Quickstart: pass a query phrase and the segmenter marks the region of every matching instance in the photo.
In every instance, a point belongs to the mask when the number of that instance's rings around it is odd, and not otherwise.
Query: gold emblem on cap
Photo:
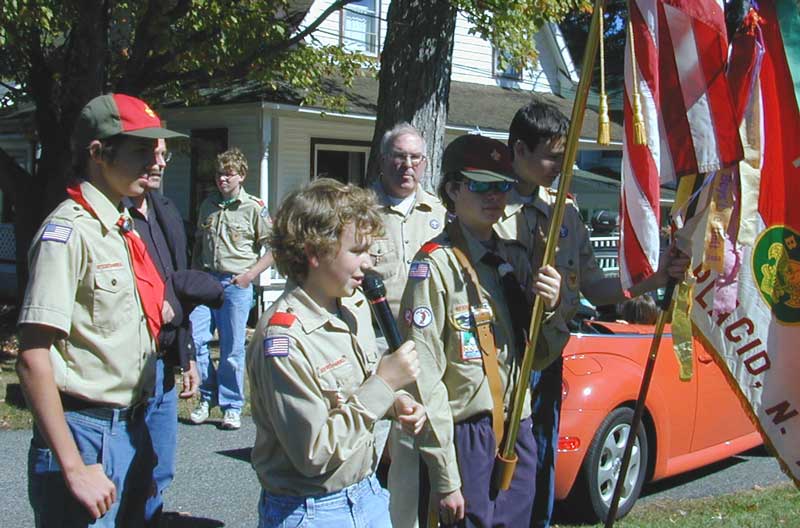
[[[491,158],[495,161],[499,161],[501,158],[501,154],[495,149],[494,148],[490,155]]]
[[[154,111],[146,104],[144,106],[144,110],[147,115],[153,118],[155,118],[157,117]]]

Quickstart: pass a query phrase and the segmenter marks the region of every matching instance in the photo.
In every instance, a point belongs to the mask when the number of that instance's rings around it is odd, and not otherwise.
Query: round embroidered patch
[[[412,317],[413,322],[414,326],[420,328],[424,328],[430,325],[432,321],[432,312],[430,308],[426,307],[419,307],[414,310]]]

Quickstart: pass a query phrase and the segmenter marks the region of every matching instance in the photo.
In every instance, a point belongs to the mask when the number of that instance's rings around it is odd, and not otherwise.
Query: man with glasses
[[[245,192],[241,186],[247,175],[247,162],[243,153],[236,147],[220,154],[217,158],[216,184],[219,191],[210,194],[201,205],[192,258],[192,268],[210,272],[218,279],[224,290],[224,305],[216,310],[200,304],[190,315],[197,358],[197,365],[201,378],[201,400],[189,417],[194,424],[206,422],[211,406],[218,404],[223,412],[222,428],[232,430],[241,428],[241,413],[244,403],[244,362],[246,325],[253,298],[253,281],[272,264],[273,259],[267,243],[271,223],[267,209],[261,200]],[[209,357],[208,343],[212,337],[214,327],[219,331],[220,359],[216,369]]]
[[[427,409],[429,422],[415,444],[428,471],[422,477],[420,504],[423,517],[430,507],[436,509],[443,525],[491,526],[523,526],[530,518],[533,500],[529,489],[536,472],[536,446],[530,422],[530,396],[527,390],[521,425],[515,448],[519,459],[509,490],[493,492],[491,482],[495,459],[516,383],[529,384],[517,377],[525,347],[533,294],[543,296],[547,310],[552,310],[559,301],[560,277],[553,267],[546,266],[533,275],[524,248],[515,241],[500,239],[492,229],[503,213],[507,195],[514,183],[509,153],[504,144],[484,136],[468,135],[455,139],[444,152],[439,195],[454,218],[440,235],[425,244],[415,257],[401,304],[403,338],[413,341],[419,354],[420,374],[409,390]],[[407,512],[396,512],[395,495],[407,493],[408,479],[390,480],[393,520],[398,527],[413,526]],[[407,474],[415,471],[411,464],[403,464],[398,470]],[[542,338],[537,347],[547,346]]]
[[[168,287],[164,305],[163,316],[166,326],[159,335],[159,356],[156,362],[156,378],[154,392],[148,401],[145,419],[152,441],[157,463],[153,471],[154,491],[147,499],[145,510],[145,521],[152,526],[158,526],[163,511],[163,494],[174,478],[177,441],[177,418],[178,398],[173,370],[179,364],[183,371],[180,398],[191,398],[196,394],[200,382],[195,360],[194,347],[188,317],[181,317],[181,323],[177,326],[169,322],[173,313],[173,307],[178,308],[179,301],[172,288]],[[177,271],[187,269],[187,241],[182,217],[173,202],[160,193],[163,173],[171,157],[164,139],[158,139],[152,158],[147,165],[147,192],[141,195],[123,199],[123,204],[128,210],[133,222],[162,278],[166,281]]]

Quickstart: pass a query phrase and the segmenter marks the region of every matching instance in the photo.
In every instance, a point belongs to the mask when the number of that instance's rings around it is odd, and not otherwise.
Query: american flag
[[[265,338],[263,344],[264,357],[284,357],[289,355],[289,337],[284,335],[272,336]]]
[[[413,261],[410,266],[408,277],[411,278],[424,279],[428,277],[430,272],[429,263],[424,262]]]
[[[40,239],[43,241],[54,241],[62,243],[66,243],[69,239],[72,231],[71,227],[50,223],[48,223],[42,232]]]
[[[735,164],[743,155],[731,94],[725,74],[728,50],[723,0],[635,0],[629,3],[636,62],[634,66],[630,53],[631,39],[629,34],[625,54],[625,89],[624,106],[625,128],[622,170],[620,277],[624,288],[628,289],[657,270],[660,245],[660,186],[676,182],[680,176],[712,172]],[[645,145],[635,145],[633,139],[633,109],[634,67],[637,88],[640,94],[647,140]]]

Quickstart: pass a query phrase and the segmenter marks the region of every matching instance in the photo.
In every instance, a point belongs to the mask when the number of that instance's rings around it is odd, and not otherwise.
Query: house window
[[[311,179],[326,177],[332,178],[346,184],[351,183],[359,185],[365,181],[367,162],[371,143],[364,141],[332,140],[319,138],[311,138]]]
[[[513,63],[510,53],[494,49],[494,76],[497,77],[518,80],[522,80],[522,67],[518,64]],[[505,61],[505,65],[501,64]]]
[[[200,205],[206,196],[217,189],[215,180],[216,172],[216,156],[228,148],[228,128],[216,128],[214,129],[193,129],[190,134],[191,154],[191,165],[190,170],[191,182],[190,224],[193,228],[189,233],[194,233],[194,227],[197,223],[197,217]]]
[[[341,27],[341,42],[348,50],[377,56],[378,51],[379,9],[379,0],[358,0],[342,8]]]

